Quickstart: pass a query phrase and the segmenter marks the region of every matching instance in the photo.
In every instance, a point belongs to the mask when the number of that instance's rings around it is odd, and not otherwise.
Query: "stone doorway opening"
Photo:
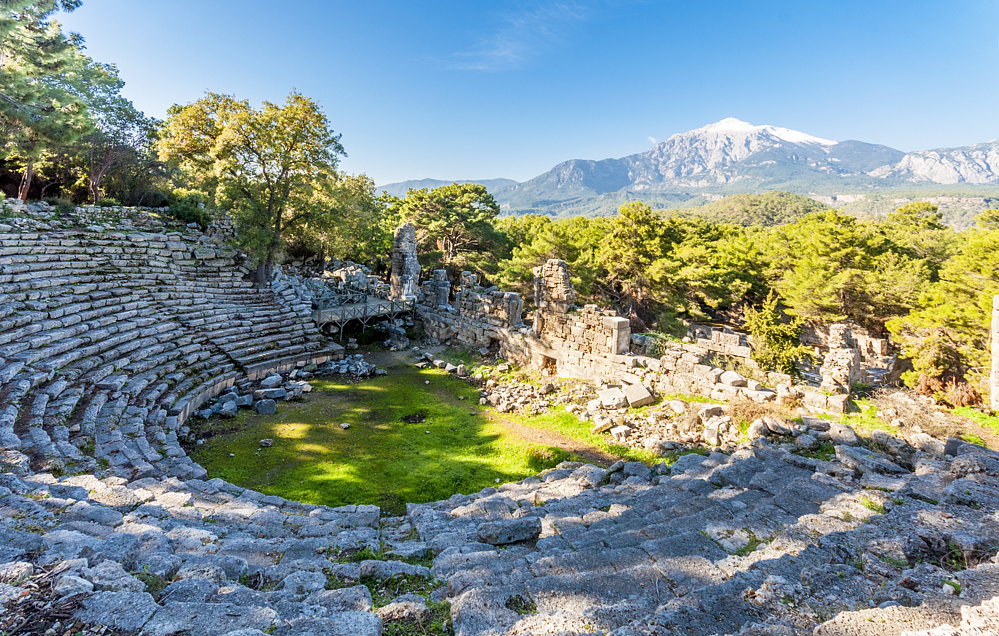
[[[556,377],[558,373],[557,359],[551,357],[542,355],[541,358],[541,374],[548,377]]]

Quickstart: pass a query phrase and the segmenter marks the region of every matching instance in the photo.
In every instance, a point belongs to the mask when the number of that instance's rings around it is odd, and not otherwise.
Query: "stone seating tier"
[[[321,357],[324,341],[302,310],[280,294],[254,288],[247,269],[237,266],[232,248],[206,245],[197,234],[55,232],[0,235],[0,406],[4,406],[0,438],[15,444],[42,466],[52,461],[73,466],[91,465],[95,457],[109,460],[123,475],[130,469],[152,475],[160,462],[170,464],[166,472],[196,473],[176,442],[176,428],[215,384],[229,385],[250,367],[309,354]],[[138,409],[142,416],[131,415],[128,437],[111,433],[122,426],[123,409]],[[163,428],[172,415],[173,431]]]

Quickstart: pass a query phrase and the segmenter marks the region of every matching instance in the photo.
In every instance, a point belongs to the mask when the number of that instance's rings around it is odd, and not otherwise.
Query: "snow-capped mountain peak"
[[[809,144],[821,146],[835,146],[838,142],[817,137],[798,131],[780,127],[765,125],[759,126],[734,118],[730,117],[720,121],[682,134],[689,135],[712,136],[745,137],[763,134],[769,135],[790,143],[799,144]]]

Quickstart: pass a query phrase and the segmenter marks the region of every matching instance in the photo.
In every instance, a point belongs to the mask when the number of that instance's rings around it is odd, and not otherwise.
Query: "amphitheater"
[[[673,466],[618,462],[609,468],[568,462],[529,479],[429,504],[409,505],[406,517],[384,517],[376,506],[322,507],[264,495],[207,476],[178,443],[187,419],[213,396],[250,394],[265,379],[343,356],[343,350],[322,337],[293,288],[253,288],[241,257],[214,229],[204,232],[140,211],[86,208],[64,213],[6,200],[0,225],[0,588],[1,634],[288,635],[302,636],[454,633],[461,636],[530,634],[685,635],[999,635],[999,453],[954,439],[888,442],[881,453],[841,439],[836,459],[826,461],[791,452],[792,445],[758,440],[729,452],[683,455]],[[381,599],[371,593],[392,579],[424,593]],[[433,632],[425,625],[427,612],[448,602],[447,626]],[[620,329],[613,319],[588,310],[597,324]],[[517,299],[499,294],[494,302],[517,308]]]

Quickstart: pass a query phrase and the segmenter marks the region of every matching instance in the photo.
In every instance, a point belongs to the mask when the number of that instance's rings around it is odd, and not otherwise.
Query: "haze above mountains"
[[[999,140],[957,148],[906,153],[885,146],[857,141],[832,141],[785,128],[754,125],[732,118],[670,137],[648,151],[617,159],[591,160],[571,159],[522,184],[508,179],[493,179],[473,182],[484,184],[499,202],[504,213],[537,213],[561,216],[611,214],[623,203],[639,199],[657,207],[684,207],[731,194],[781,190],[828,199],[836,196],[898,191],[932,191],[936,194],[949,192],[987,196],[999,196]],[[425,179],[378,186],[377,190],[403,197],[409,188],[431,188],[453,182]]]

